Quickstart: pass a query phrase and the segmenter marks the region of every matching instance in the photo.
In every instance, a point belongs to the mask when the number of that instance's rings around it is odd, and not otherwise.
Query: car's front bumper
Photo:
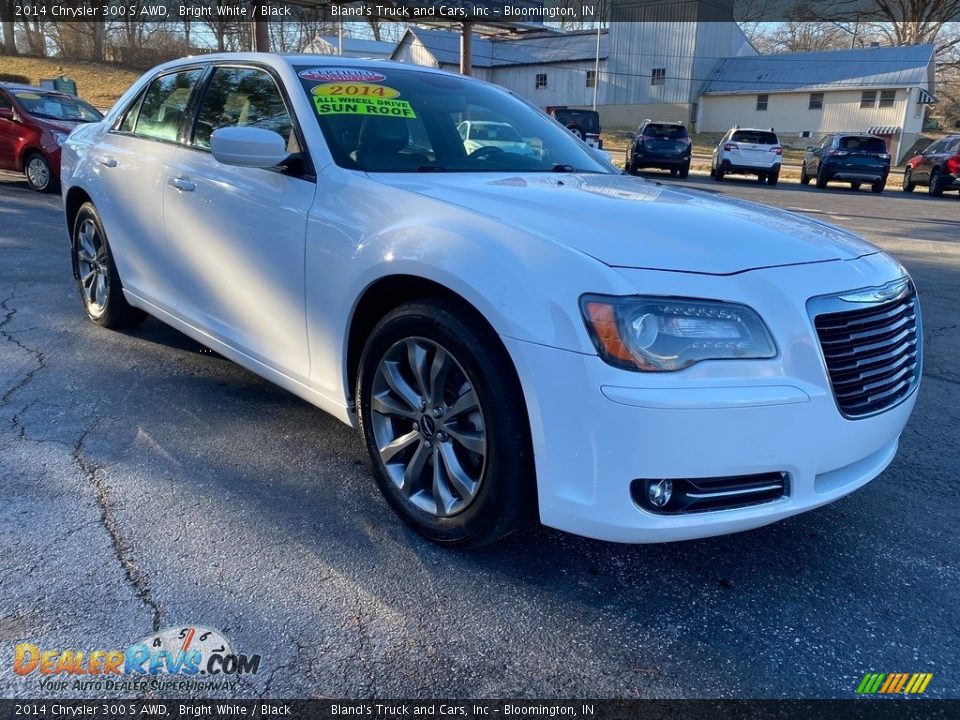
[[[899,271],[893,262],[855,261],[744,273],[754,278],[683,278],[679,274],[648,271],[625,271],[650,292],[692,297],[721,297],[753,305],[764,317],[777,340],[781,353],[773,360],[704,362],[677,373],[640,373],[614,369],[597,357],[507,338],[503,339],[518,368],[533,429],[541,521],[548,526],[603,540],[644,543],[683,540],[747,530],[826,504],[865,485],[893,460],[899,437],[915,404],[916,391],[899,405],[872,417],[849,421],[838,412],[805,304],[806,297],[887,282]],[[747,507],[663,516],[644,510],[631,498],[630,485],[635,479],[736,477],[766,473],[787,473],[789,489],[786,497]],[[749,302],[749,296],[762,287],[772,288],[770,303]],[[859,273],[838,266],[860,264]],[[865,274],[876,281],[863,282]]]

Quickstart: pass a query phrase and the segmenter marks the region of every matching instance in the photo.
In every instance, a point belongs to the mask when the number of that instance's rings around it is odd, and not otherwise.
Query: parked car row
[[[890,171],[891,157],[883,137],[861,132],[837,132],[826,135],[817,146],[808,146],[800,170],[800,184],[807,185],[813,180],[817,188],[823,189],[833,182],[848,183],[855,190],[867,183],[873,193],[881,193],[885,188]],[[710,176],[719,182],[729,175],[750,175],[769,185],[777,185],[782,165],[783,147],[773,129],[761,129],[733,127],[717,143],[711,159]],[[637,129],[626,151],[625,170],[632,175],[646,169],[669,169],[671,176],[687,177],[691,163],[692,144],[685,126],[681,122],[655,121],[647,119]],[[939,196],[948,190],[960,190],[960,134],[935,141],[921,154],[910,159],[904,172],[903,190],[910,193],[918,186],[926,186],[930,196]]]

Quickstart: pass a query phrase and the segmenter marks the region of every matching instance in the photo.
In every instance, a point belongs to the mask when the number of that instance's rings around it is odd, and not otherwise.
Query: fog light
[[[672,480],[665,479],[658,480],[651,480],[648,485],[647,490],[648,498],[651,504],[658,508],[664,507],[670,500],[672,495],[673,485]]]

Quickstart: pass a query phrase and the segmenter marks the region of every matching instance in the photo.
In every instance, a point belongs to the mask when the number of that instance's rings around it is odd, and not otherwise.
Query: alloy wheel
[[[449,351],[434,341],[418,336],[398,341],[389,348],[379,363],[373,382],[370,407],[372,426],[380,459],[388,475],[407,502],[422,511],[439,518],[449,517],[464,511],[476,498],[481,486],[488,453],[487,433],[483,414],[474,385],[462,366]]]
[[[106,249],[97,227],[91,218],[87,218],[82,221],[77,230],[76,247],[77,263],[83,295],[89,312],[95,317],[102,315],[106,308],[109,297],[110,282],[109,267]]]

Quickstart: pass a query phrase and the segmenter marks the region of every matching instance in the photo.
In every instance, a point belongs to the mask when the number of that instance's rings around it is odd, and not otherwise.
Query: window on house
[[[653,68],[651,76],[651,86],[665,85],[666,69],[664,68]]]
[[[877,91],[873,90],[868,91],[863,91],[861,97],[860,108],[872,108],[875,106],[876,102]]]
[[[586,87],[591,88],[596,86],[596,71],[592,70],[588,70],[586,73]]]
[[[535,89],[547,88],[547,73],[537,73],[535,80]]]
[[[767,111],[768,107],[768,94],[761,94],[757,95],[756,106],[756,111]]]
[[[822,109],[823,105],[824,97],[824,93],[811,93],[809,99],[809,103],[808,108],[817,110]]]
[[[893,107],[896,95],[896,90],[885,90],[880,92],[880,97],[878,107],[882,108],[887,107]]]

